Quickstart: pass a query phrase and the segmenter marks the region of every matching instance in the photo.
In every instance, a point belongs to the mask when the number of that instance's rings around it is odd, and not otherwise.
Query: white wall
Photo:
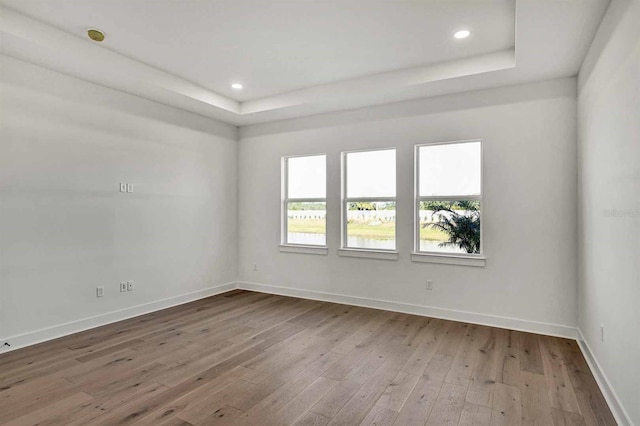
[[[103,322],[186,299],[179,296],[236,280],[236,258],[237,128],[1,56],[0,138],[0,338],[21,345]],[[119,281],[134,280],[136,288],[132,293],[119,293]],[[132,183],[135,193],[119,194],[119,182]],[[105,297],[96,299],[96,286],[105,286]],[[156,301],[145,308],[107,314]],[[102,317],[70,325],[63,324],[96,316]]]
[[[576,80],[571,78],[515,87],[496,89],[282,122],[241,128],[239,163],[239,281],[281,287],[278,291],[295,294],[291,289],[330,293],[438,308],[420,312],[469,318],[446,310],[471,312],[493,317],[484,319],[495,324],[508,324],[495,316],[525,320],[509,324],[537,330],[569,335],[577,320],[576,129]],[[484,244],[487,260],[485,268],[415,263],[410,262],[413,240],[413,146],[421,142],[482,138],[484,142]],[[398,261],[345,258],[336,255],[340,237],[340,151],[389,146],[397,146],[398,218],[397,246],[401,254]],[[280,157],[288,155],[320,152],[328,153],[328,256],[279,252]],[[434,280],[434,291],[424,291],[426,279]],[[541,325],[534,322],[557,324],[562,327]]]
[[[640,299],[640,25],[640,0],[613,0],[579,75],[579,180],[580,245],[579,327],[594,358],[601,368],[632,422],[640,425],[640,407],[638,396],[640,389],[640,310],[638,306]],[[604,341],[600,341],[600,325],[604,326]]]

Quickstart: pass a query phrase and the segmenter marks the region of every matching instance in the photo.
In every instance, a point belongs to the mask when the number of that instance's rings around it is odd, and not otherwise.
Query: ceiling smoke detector
[[[90,39],[97,42],[102,42],[105,38],[105,36],[103,32],[99,30],[95,29],[89,29],[88,31],[87,29],[87,34]]]

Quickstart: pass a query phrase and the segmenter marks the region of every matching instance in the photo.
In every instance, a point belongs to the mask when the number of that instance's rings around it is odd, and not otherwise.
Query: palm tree
[[[437,219],[437,222],[427,223],[422,226],[441,230],[448,234],[449,240],[438,245],[441,247],[452,246],[456,246],[470,254],[475,254],[480,253],[480,216],[479,203],[475,201],[462,200],[462,201],[447,203],[439,203],[431,206]]]

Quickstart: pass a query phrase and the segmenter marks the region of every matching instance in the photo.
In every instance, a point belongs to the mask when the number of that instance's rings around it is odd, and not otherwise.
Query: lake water
[[[393,250],[395,242],[392,240],[381,240],[358,237],[348,237],[348,247],[355,248],[382,249]],[[293,244],[312,245],[326,245],[326,238],[324,234],[306,233],[288,233],[288,242]],[[443,248],[439,247],[439,241],[425,240],[420,240],[420,251],[456,253],[466,253],[462,250],[455,247],[449,247]]]
[[[287,242],[290,244],[313,245],[326,245],[326,237],[324,234],[310,233],[304,233],[288,232]]]

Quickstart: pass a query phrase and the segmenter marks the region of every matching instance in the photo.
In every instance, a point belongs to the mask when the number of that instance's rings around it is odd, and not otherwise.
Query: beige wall
[[[578,117],[580,182],[579,186],[580,244],[579,328],[596,362],[605,376],[603,380],[609,386],[633,423],[640,424],[640,407],[638,396],[640,388],[640,311],[638,307],[640,300],[640,28],[640,0],[614,0],[605,17],[579,76]],[[604,339],[601,338],[601,326],[604,326]]]
[[[149,303],[149,308],[159,308],[167,298],[175,298],[236,280],[236,196],[237,128],[14,60],[2,56],[0,114],[0,338],[21,344],[110,320],[120,319],[118,312]],[[119,281],[135,281],[135,291],[128,293],[119,293]],[[134,193],[119,194],[119,182],[133,183]],[[96,286],[105,286],[105,297],[96,298]],[[121,315],[140,313],[145,307]],[[81,320],[76,326],[64,324]]]
[[[577,318],[576,131],[576,79],[569,78],[521,86],[482,91],[296,120],[241,128],[239,164],[239,281],[281,287],[285,290],[299,290],[428,307],[417,312],[468,319],[562,334],[571,334]],[[483,139],[484,167],[484,249],[487,259],[485,268],[415,263],[410,260],[413,242],[413,145],[435,141],[477,139]],[[347,150],[391,146],[397,147],[397,246],[401,256],[398,261],[347,258],[336,255],[340,237],[340,152]],[[328,174],[328,236],[329,254],[325,256],[282,253],[278,249],[280,218],[280,160],[282,156],[327,152]],[[425,282],[433,279],[434,291],[425,291]]]

